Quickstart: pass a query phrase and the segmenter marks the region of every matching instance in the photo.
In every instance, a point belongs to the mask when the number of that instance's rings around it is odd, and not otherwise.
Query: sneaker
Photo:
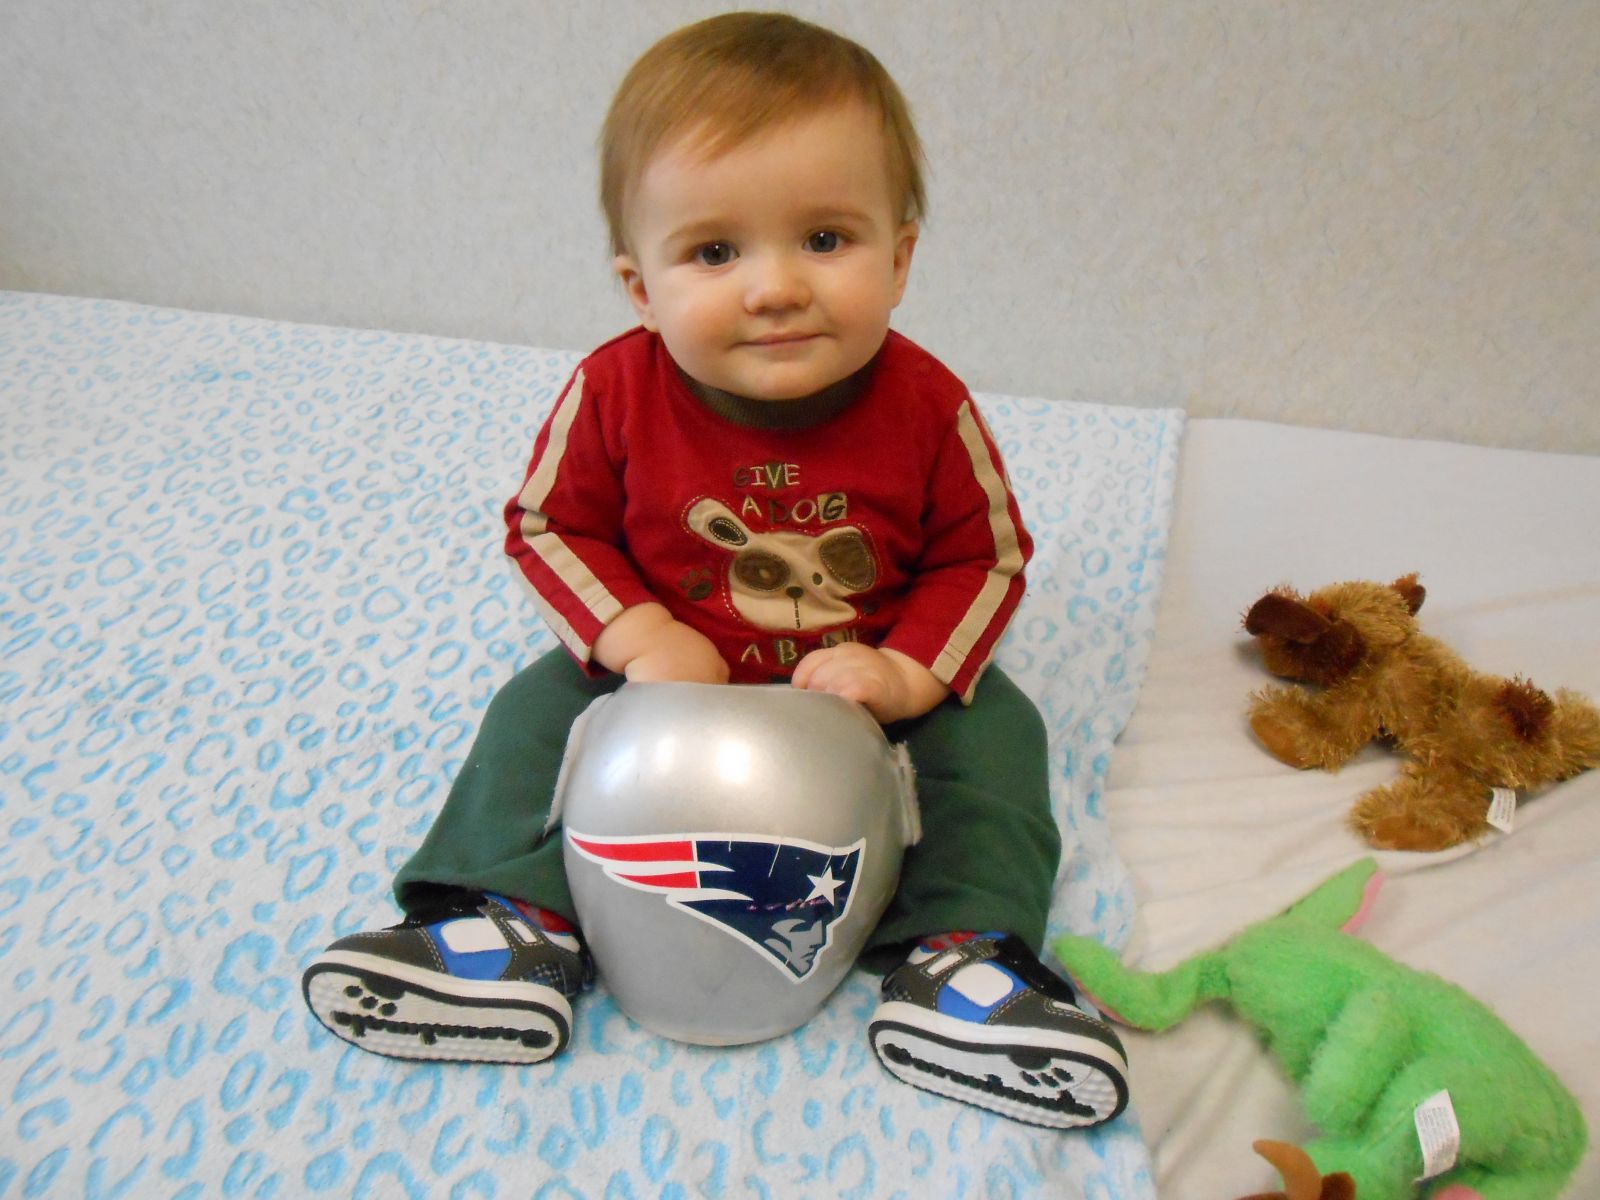
[[[1057,1128],[1092,1126],[1115,1118],[1127,1105],[1126,1060],[1120,1041],[1109,1026],[1082,1011],[1069,984],[1040,963],[1020,938],[996,932],[923,942],[883,981],[883,1000],[869,1023],[868,1038],[877,1057],[892,1074],[915,1086],[979,1106],[1023,1122]]]
[[[387,929],[350,935],[331,944],[303,974],[303,994],[312,1012],[335,1035],[365,1050],[397,1058],[526,1064],[541,1061],[563,1050],[569,1038],[572,1021],[571,999],[593,981],[592,961],[575,933],[546,930],[511,901],[496,895],[458,891]]]

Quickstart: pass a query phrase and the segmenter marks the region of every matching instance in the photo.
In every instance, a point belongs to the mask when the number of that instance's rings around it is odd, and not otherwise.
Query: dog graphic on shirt
[[[796,632],[823,629],[853,621],[858,614],[846,597],[868,591],[877,580],[877,562],[864,531],[852,525],[831,528],[816,536],[788,529],[754,533],[724,503],[709,497],[696,501],[684,515],[687,528],[704,541],[732,555],[727,577],[735,610],[753,626],[766,630]]]

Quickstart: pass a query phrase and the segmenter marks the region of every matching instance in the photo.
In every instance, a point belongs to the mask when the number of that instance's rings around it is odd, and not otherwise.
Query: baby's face
[[[701,383],[753,399],[784,400],[806,396],[851,375],[871,359],[884,341],[891,312],[903,294],[917,229],[903,221],[893,202],[882,122],[867,105],[849,103],[790,121],[707,160],[691,140],[669,144],[650,161],[633,191],[625,216],[631,253],[617,257],[615,266],[645,327],[659,332],[679,367]]]

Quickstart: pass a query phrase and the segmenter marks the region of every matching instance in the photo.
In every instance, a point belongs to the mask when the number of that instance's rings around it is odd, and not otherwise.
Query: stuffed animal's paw
[[[1337,768],[1348,755],[1340,752],[1333,744],[1311,697],[1297,688],[1269,687],[1257,693],[1253,699],[1250,715],[1251,728],[1264,747],[1277,759],[1298,769]]]
[[[1256,1193],[1241,1200],[1355,1200],[1357,1194],[1354,1182],[1349,1174],[1341,1172],[1323,1176],[1304,1149],[1290,1144],[1267,1140],[1259,1140],[1252,1144],[1257,1152],[1277,1169],[1285,1185],[1285,1191],[1269,1193]]]
[[[1289,765],[1306,770],[1317,765],[1301,746],[1296,729],[1278,714],[1270,711],[1259,711],[1251,716],[1251,728],[1264,747],[1277,759]]]
[[[1474,835],[1457,830],[1441,828],[1411,816],[1400,814],[1368,820],[1352,813],[1351,824],[1374,849],[1416,852],[1436,852],[1450,848],[1470,839]]]
[[[1352,828],[1375,848],[1406,851],[1427,852],[1443,850],[1484,835],[1490,829],[1486,819],[1489,797],[1489,788],[1444,770],[1428,770],[1416,764],[1408,764],[1399,780],[1364,794],[1352,808],[1349,819]]]

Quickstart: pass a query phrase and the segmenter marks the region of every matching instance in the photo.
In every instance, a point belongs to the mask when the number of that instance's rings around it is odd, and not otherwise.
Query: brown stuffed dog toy
[[[1436,851],[1485,834],[1492,788],[1525,789],[1567,778],[1600,764],[1600,712],[1578,692],[1558,691],[1554,699],[1525,680],[1475,672],[1443,643],[1420,632],[1415,618],[1426,593],[1413,574],[1387,584],[1360,581],[1331,584],[1304,598],[1286,586],[1267,593],[1250,608],[1243,627],[1257,639],[1268,671],[1279,677],[1320,686],[1320,691],[1273,686],[1252,695],[1251,729],[1272,754],[1292,767],[1337,770],[1372,738],[1387,737],[1409,758],[1399,780],[1360,796],[1351,813],[1351,825],[1377,848]]]

